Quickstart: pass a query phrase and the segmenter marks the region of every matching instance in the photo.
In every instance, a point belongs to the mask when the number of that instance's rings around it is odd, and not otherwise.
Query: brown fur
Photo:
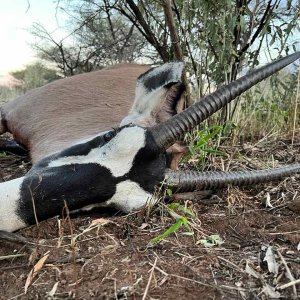
[[[27,147],[30,151],[31,159],[35,162],[49,154],[59,151],[73,144],[77,141],[91,137],[102,131],[108,130],[114,126],[118,126],[123,117],[127,114],[134,100],[136,80],[139,75],[149,69],[149,66],[144,65],[126,64],[122,64],[116,66],[98,71],[83,74],[59,80],[40,88],[35,89],[9,102],[2,107],[2,119],[5,118],[7,128],[3,128],[12,133],[17,141]]]

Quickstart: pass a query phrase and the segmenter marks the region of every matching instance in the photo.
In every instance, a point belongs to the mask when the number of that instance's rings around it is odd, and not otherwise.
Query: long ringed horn
[[[290,165],[272,169],[262,170],[240,171],[231,171],[227,172],[217,171],[210,171],[204,172],[188,170],[183,170],[175,171],[168,169],[166,171],[164,183],[174,191],[181,192],[185,192],[197,190],[202,190],[217,189],[225,187],[229,185],[236,186],[249,186],[257,184],[281,179],[292,175],[296,173],[300,173],[300,163]]]
[[[260,68],[220,88],[213,93],[206,96],[200,101],[191,106],[184,111],[176,115],[164,122],[154,126],[148,129],[149,133],[153,136],[154,140],[159,148],[164,151],[176,141],[181,139],[184,135],[196,126],[244,92],[254,85],[300,58],[300,52],[296,52]]]

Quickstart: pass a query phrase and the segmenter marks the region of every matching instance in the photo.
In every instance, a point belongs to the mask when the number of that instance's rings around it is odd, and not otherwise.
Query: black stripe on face
[[[116,193],[116,186],[120,179],[113,177],[110,171],[105,167],[90,163],[91,164],[80,164],[66,165],[58,167],[45,169],[34,173],[32,172],[30,176],[26,177],[21,186],[21,195],[20,204],[18,210],[18,215],[28,224],[35,224],[35,218],[33,204],[34,203],[37,219],[40,221],[52,217],[61,213],[63,209],[65,200],[70,210],[75,210],[94,203],[101,203],[111,198]]]
[[[129,124],[125,125],[109,131],[105,133],[101,133],[96,137],[88,141],[74,145],[58,153],[49,156],[44,158],[34,165],[33,169],[29,170],[30,174],[32,170],[40,169],[48,167],[49,163],[63,157],[76,156],[87,156],[90,152],[92,150],[96,148],[100,148],[103,146],[112,139],[123,129],[127,127],[131,127],[135,125],[132,124]],[[109,135],[110,139],[106,139]]]
[[[36,212],[37,220],[40,221],[62,213],[63,208],[66,202],[70,210],[76,210],[91,204],[102,203],[112,198],[116,193],[116,187],[118,183],[129,180],[136,183],[146,192],[153,193],[155,185],[159,184],[163,179],[166,166],[165,154],[160,153],[149,131],[146,131],[145,140],[145,146],[137,152],[134,158],[132,166],[128,173],[119,177],[114,177],[109,169],[96,163],[74,164],[51,167],[34,166],[26,176],[22,184],[20,194],[20,204],[17,212],[21,219],[28,224],[34,224],[36,221],[34,210]],[[135,201],[134,190],[130,200]],[[58,159],[61,156],[57,155]]]
[[[96,148],[101,148],[104,144],[105,146],[106,142],[104,138],[104,135],[100,135],[87,142],[74,145],[56,154],[51,155],[41,160],[33,166],[33,167],[29,172],[28,174],[34,173],[35,171],[39,169],[41,170],[47,168],[49,164],[50,163],[63,157],[74,156],[87,156],[90,152],[92,150]]]
[[[99,135],[101,136],[98,136],[89,141],[72,146],[64,150],[59,154],[59,159],[60,157],[75,156],[85,156],[89,154],[91,150],[102,147],[106,142],[104,138],[104,135]]]
[[[129,179],[139,184],[142,189],[150,193],[153,193],[156,185],[159,185],[163,180],[166,167],[166,157],[165,153],[160,153],[152,137],[148,130],[146,133],[146,146],[139,150],[134,159],[132,168],[128,174],[128,179]]]
[[[143,74],[138,78],[138,81],[142,83],[147,90],[150,91],[160,88],[166,85],[166,83],[170,83],[171,79],[174,77],[172,73],[171,73],[169,69],[163,70],[158,73],[154,76],[155,75],[147,77],[143,75],[145,75],[152,72],[154,70],[152,69]]]

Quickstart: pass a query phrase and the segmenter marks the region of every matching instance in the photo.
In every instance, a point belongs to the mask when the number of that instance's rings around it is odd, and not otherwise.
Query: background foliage
[[[55,64],[61,76],[67,76],[99,69],[106,65],[122,62],[152,63],[156,64],[176,59],[185,60],[188,79],[184,78],[189,88],[187,100],[188,104],[199,99],[206,94],[246,73],[251,69],[282,56],[299,50],[300,30],[300,0],[294,0],[176,0],[56,0],[58,13],[62,11],[70,17],[64,38],[58,38],[40,24],[34,24],[30,30],[36,38],[36,42],[33,46],[39,58]],[[245,138],[259,137],[276,132],[286,131],[286,125],[295,131],[299,120],[296,95],[298,66],[294,65],[261,85],[256,86],[222,110],[218,115],[208,120],[208,125],[216,124],[236,127],[235,136],[242,134]],[[44,72],[41,81],[33,76],[33,69],[31,72],[34,83],[28,79],[28,88],[38,86],[47,82]],[[219,134],[224,134],[223,129]]]

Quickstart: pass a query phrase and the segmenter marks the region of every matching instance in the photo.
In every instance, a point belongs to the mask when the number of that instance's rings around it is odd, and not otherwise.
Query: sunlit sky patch
[[[35,22],[41,23],[48,31],[54,31],[61,26],[63,26],[64,18],[61,13],[57,15],[56,4],[54,0],[1,0],[0,19],[0,39],[1,43],[0,50],[0,75],[4,75],[11,71],[22,68],[25,65],[34,61],[35,60],[34,53],[29,44],[34,42],[34,39],[28,30]]]

